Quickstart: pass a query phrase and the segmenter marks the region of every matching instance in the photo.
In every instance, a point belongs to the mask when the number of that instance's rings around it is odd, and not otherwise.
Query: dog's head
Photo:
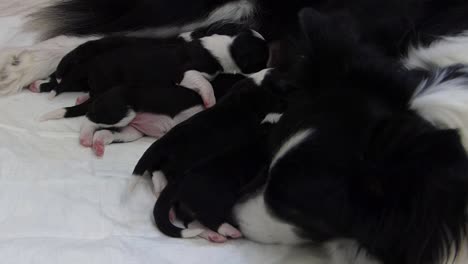
[[[266,192],[266,200],[276,215],[298,226],[305,236],[317,242],[322,242],[344,238],[356,240],[364,249],[385,263],[406,264],[435,263],[448,255],[449,251],[460,246],[467,222],[468,188],[468,160],[457,130],[439,129],[408,107],[415,85],[413,73],[402,70],[377,52],[360,45],[353,30],[340,22],[311,10],[301,12],[301,21],[306,37],[307,51],[299,57],[291,75],[290,85],[297,88],[302,95],[293,100],[272,136],[276,151],[271,163],[270,174],[271,179]]]

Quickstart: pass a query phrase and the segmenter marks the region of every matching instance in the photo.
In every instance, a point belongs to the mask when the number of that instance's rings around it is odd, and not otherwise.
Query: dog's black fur
[[[468,160],[457,131],[437,128],[408,107],[422,73],[403,69],[377,49],[362,42],[356,37],[351,23],[342,23],[342,16],[327,16],[312,10],[301,12],[301,24],[306,40],[286,80],[275,80],[276,91],[293,90],[286,112],[270,135],[270,157],[274,162],[262,178],[269,180],[265,192],[265,202],[273,215],[298,228],[300,236],[316,242],[325,242],[343,238],[356,240],[362,248],[386,264],[417,263],[440,263],[453,248],[458,249],[466,232],[468,197]],[[230,109],[221,115],[217,115],[241,97],[227,97],[214,108],[196,116],[174,130],[147,151],[134,171],[136,175],[161,170],[168,176],[168,182],[184,182],[184,177],[175,179],[179,169],[195,166],[194,157],[205,157],[239,144],[234,139],[252,136],[244,131],[253,131],[252,125],[238,123],[227,125],[220,120],[233,120],[232,115],[239,113]],[[311,134],[306,139],[276,161],[274,156],[290,137],[301,131],[310,129]],[[242,96],[242,101],[264,102],[265,92],[259,98],[255,89],[251,89]],[[249,116],[258,115],[260,108],[250,109]],[[187,135],[194,134],[201,135],[194,142]]]
[[[317,241],[344,238],[355,239],[363,248],[386,264],[409,263],[440,263],[453,247],[460,246],[467,221],[466,209],[468,205],[468,160],[457,131],[439,129],[408,108],[420,73],[399,69],[372,48],[348,36],[354,32],[342,27],[333,19],[309,9],[301,14],[301,20],[307,39],[307,51],[292,80],[293,84],[309,91],[309,98],[305,97],[291,104],[272,134],[273,149],[281,147],[284,141],[299,131],[311,128],[311,135],[301,144],[280,159],[270,170],[270,181],[264,197],[275,215],[304,229],[303,235]]]
[[[244,188],[259,181],[263,183],[265,179],[257,178],[264,176],[259,172],[267,166],[268,157],[265,146],[269,124],[259,130],[259,134],[253,137],[245,138],[241,145],[200,162],[170,181],[168,186],[161,192],[154,209],[154,216],[157,226],[163,233],[172,237],[180,237],[181,231],[170,222],[168,217],[170,208],[175,208],[177,218],[183,221],[187,228],[192,221],[198,221],[211,230],[218,230],[225,223],[235,225],[232,219],[232,210],[237,201],[242,197]]]
[[[167,210],[176,199],[169,194],[179,193],[177,185],[186,186],[186,177],[198,177],[200,170],[207,173],[202,177],[216,177],[215,171],[219,172],[215,167],[208,169],[206,164],[197,169],[198,164],[219,159],[224,162],[229,162],[225,155],[237,156],[239,151],[242,152],[242,146],[248,146],[253,141],[258,148],[255,153],[259,154],[254,161],[267,160],[261,154],[262,150],[259,137],[265,137],[265,128],[262,122],[269,113],[282,113],[286,107],[286,102],[279,94],[283,93],[274,83],[276,77],[270,71],[259,86],[250,78],[237,83],[230,93],[214,107],[196,115],[188,121],[177,126],[168,134],[152,145],[145,153],[138,163],[134,171],[134,175],[141,176],[146,172],[152,173],[156,171],[161,171],[167,179],[169,188],[163,195],[163,199],[156,204],[164,209],[155,210],[155,219],[162,232],[170,236],[181,237],[181,230],[169,224]],[[204,185],[201,189],[207,188],[204,184],[224,190],[233,190],[240,196],[240,191],[255,174],[255,169],[266,164],[246,162],[245,157],[238,157],[230,162],[241,161],[234,171],[248,169],[249,173],[243,176],[236,173],[222,175],[218,175],[219,179],[225,179],[224,183],[216,182],[200,182],[195,186]],[[189,208],[196,211],[195,206],[203,207],[207,214],[210,204],[196,203]],[[194,191],[198,192],[197,188],[186,194],[180,194],[184,202]],[[203,218],[201,223],[215,228],[216,224],[209,223],[208,218]],[[219,202],[230,204],[239,196],[235,196]],[[225,213],[215,216],[225,219],[229,216]],[[197,137],[188,137],[192,132],[196,133]],[[237,184],[223,184],[237,182]],[[220,224],[217,218],[215,223]],[[204,198],[203,194],[197,194]],[[195,178],[187,181],[192,182]],[[158,214],[162,211],[162,215]]]
[[[299,227],[305,236],[319,242],[345,238],[356,239],[361,246],[386,264],[401,264],[440,263],[452,247],[457,248],[465,235],[467,196],[467,164],[466,155],[456,131],[438,129],[409,109],[409,103],[420,74],[406,71],[387,57],[398,58],[407,51],[409,44],[428,44],[444,35],[456,34],[468,29],[468,2],[460,0],[411,0],[407,1],[341,0],[255,1],[258,12],[251,17],[241,17],[238,21],[255,24],[270,41],[286,34],[301,32],[298,24],[302,24],[308,38],[305,51],[299,47],[294,47],[293,52],[298,54],[288,79],[288,86],[307,91],[307,96],[298,96],[271,135],[272,156],[285,140],[302,129],[313,129],[314,133],[299,146],[276,163],[270,174],[271,179],[265,198],[274,215]],[[229,1],[210,1],[198,0],[187,3],[191,8],[181,10],[182,2],[142,1],[74,0],[48,9],[48,16],[60,23],[48,36],[60,33],[86,35],[93,33],[112,33],[152,27],[158,28],[189,23],[203,19],[210,12]],[[222,121],[238,114],[229,110],[223,118],[207,111],[182,124],[167,136],[167,143],[154,144],[141,160],[135,172],[139,176],[145,171],[164,170],[162,164],[168,164],[168,172],[180,162],[183,168],[191,168],[193,157],[203,157],[228,148],[228,141],[247,135],[242,127],[250,128],[248,122],[234,128]],[[303,14],[302,23],[295,23],[296,11],[307,6],[340,18],[338,24],[349,25],[348,29],[330,27],[330,19],[316,13]],[[154,152],[159,148],[178,154],[166,155]],[[188,134],[203,135],[195,142],[190,142]],[[221,109],[236,97],[231,97],[215,107]],[[254,100],[259,100],[254,91],[243,95]],[[63,13],[74,14],[67,20],[63,22]],[[88,10],[93,10],[95,15],[90,16]],[[118,7],[111,11],[109,5]]]

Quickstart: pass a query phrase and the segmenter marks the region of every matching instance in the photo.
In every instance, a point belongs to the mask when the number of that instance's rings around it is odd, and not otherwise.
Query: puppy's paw
[[[241,232],[238,229],[227,223],[225,223],[221,225],[218,230],[218,233],[226,237],[232,238],[235,239],[241,238],[243,236]]]
[[[105,150],[105,146],[113,142],[113,135],[111,131],[107,130],[100,130],[95,133],[93,139],[92,148],[97,157],[103,157],[104,155]]]
[[[88,95],[87,93],[86,95],[79,96],[76,100],[76,105],[78,105],[82,104],[90,99],[89,93]]]
[[[8,49],[6,50],[0,51],[0,94],[4,95],[16,93],[20,91],[25,87],[29,85],[36,78],[30,78],[35,74],[33,69],[30,68],[34,65],[32,52],[26,50],[20,49]]]

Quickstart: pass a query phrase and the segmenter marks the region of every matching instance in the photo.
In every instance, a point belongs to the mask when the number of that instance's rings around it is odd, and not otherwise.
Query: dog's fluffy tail
[[[60,35],[89,35],[119,32],[135,29],[139,25],[144,26],[144,18],[148,11],[145,7],[147,1],[141,0],[65,0],[57,2],[30,15],[30,20],[27,26],[31,29],[38,31],[42,33],[42,38],[46,39]]]

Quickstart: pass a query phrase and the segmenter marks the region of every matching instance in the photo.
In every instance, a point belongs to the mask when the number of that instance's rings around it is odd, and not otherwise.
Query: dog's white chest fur
[[[244,235],[247,238],[254,241],[267,244],[299,244],[305,242],[304,240],[299,237],[295,231],[295,227],[278,219],[270,213],[264,199],[264,192],[262,191],[257,194],[246,201],[237,205],[234,209],[234,217],[238,224],[241,231]]]

